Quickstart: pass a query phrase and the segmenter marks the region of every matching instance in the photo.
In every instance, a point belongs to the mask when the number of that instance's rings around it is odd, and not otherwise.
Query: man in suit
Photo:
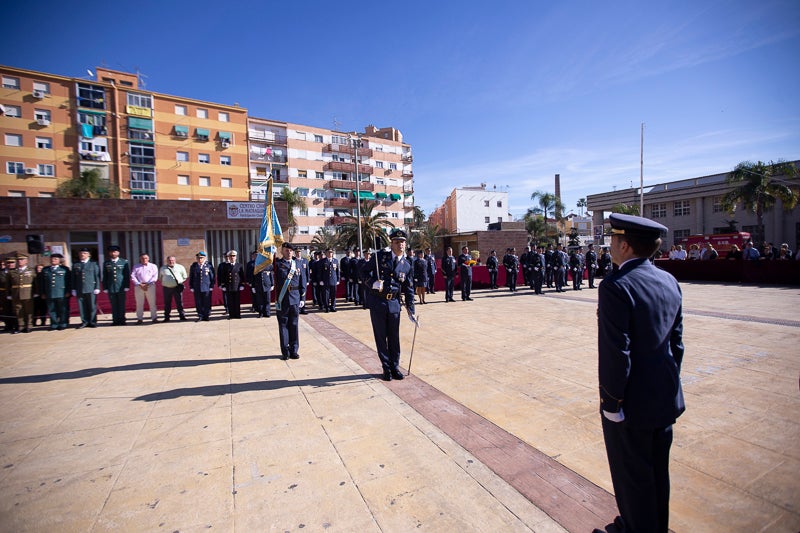
[[[100,293],[101,287],[100,267],[95,261],[91,261],[91,254],[89,249],[84,247],[79,250],[79,261],[73,264],[72,273],[72,295],[77,298],[77,303],[80,313],[81,323],[78,327],[78,330],[87,327],[95,328],[97,324],[96,313],[96,296]]]
[[[383,370],[383,379],[387,381],[404,379],[399,366],[400,352],[400,342],[399,333],[401,306],[403,299],[409,316],[414,316],[414,287],[412,266],[405,254],[406,234],[403,230],[393,229],[389,236],[391,240],[391,251],[377,251],[377,260],[366,263],[362,272],[362,280],[368,289],[366,294],[377,351]]]
[[[213,289],[215,278],[215,272],[213,266],[207,262],[207,255],[205,251],[201,251],[196,254],[196,261],[190,266],[189,283],[189,287],[194,296],[196,309],[198,316],[197,321],[209,321],[211,308],[211,294]]]
[[[241,319],[240,295],[244,287],[244,270],[241,264],[237,262],[238,253],[234,250],[230,250],[226,255],[227,261],[219,265],[217,273],[217,281],[218,285],[226,296],[228,316],[228,319]]]
[[[470,297],[472,285],[472,256],[470,255],[468,246],[464,246],[462,249],[462,254],[458,256],[458,263],[460,271],[461,285],[461,291],[462,301],[472,301],[472,298]]]
[[[60,264],[63,254],[55,253],[50,256],[50,265],[44,268],[39,275],[39,296],[45,299],[50,319],[50,330],[63,330],[67,328],[69,321],[69,310],[66,297],[71,289],[70,269]]]
[[[104,291],[108,296],[112,312],[112,326],[125,325],[126,321],[126,297],[127,293],[130,289],[131,271],[129,262],[125,259],[120,257],[120,246],[113,245],[108,247],[109,257],[103,264],[103,287]]]
[[[672,425],[685,408],[679,375],[684,352],[681,290],[674,277],[653,265],[648,259],[658,250],[667,228],[651,220],[635,216],[613,213],[609,218],[611,225],[611,256],[619,268],[600,283],[598,298],[598,338],[600,409],[605,444],[616,499],[620,514],[615,521],[616,528],[622,531],[668,532],[669,506],[669,453],[672,440]]]
[[[299,359],[299,319],[300,303],[304,296],[305,288],[302,284],[302,276],[296,260],[292,257],[293,247],[292,243],[284,242],[281,248],[281,257],[276,257],[273,263],[273,267],[275,279],[276,297],[276,315],[278,323],[280,348],[283,360],[292,359]]]

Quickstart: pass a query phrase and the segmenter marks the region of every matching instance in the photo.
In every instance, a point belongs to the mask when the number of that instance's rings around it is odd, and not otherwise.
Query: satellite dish
[[[88,75],[88,76],[93,77],[95,76],[94,72],[90,69],[87,69],[86,71]]]

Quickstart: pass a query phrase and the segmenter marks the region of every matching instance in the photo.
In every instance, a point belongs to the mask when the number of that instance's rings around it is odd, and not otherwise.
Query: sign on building
[[[263,219],[265,208],[264,202],[227,202],[227,219]]]

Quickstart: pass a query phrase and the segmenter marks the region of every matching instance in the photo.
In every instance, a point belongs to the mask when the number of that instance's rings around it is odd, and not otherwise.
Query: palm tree
[[[580,209],[580,213],[582,217],[583,215],[583,209],[587,207],[587,203],[586,198],[580,198],[577,203],[576,206]]]
[[[526,231],[531,235],[532,242],[539,243],[544,238],[546,241],[547,231],[548,227],[543,216],[539,213],[537,213],[538,209],[529,209],[524,218]]]
[[[727,210],[730,215],[734,214],[738,204],[742,204],[745,210],[756,215],[760,235],[756,236],[758,241],[764,240],[763,214],[772,209],[779,198],[782,202],[784,211],[791,211],[798,204],[798,192],[790,187],[783,178],[778,180],[778,176],[788,179],[798,177],[798,170],[796,164],[780,161],[766,164],[760,161],[753,163],[748,161],[739,163],[727,177],[725,182],[735,187],[725,194],[722,199],[723,208]]]
[[[296,222],[294,214],[294,208],[303,208],[306,206],[304,198],[295,190],[291,190],[288,186],[282,188],[280,195],[277,199],[287,203],[287,221],[288,227],[286,230],[290,239],[293,237],[296,230]]]
[[[340,239],[335,228],[327,226],[319,228],[312,239],[311,244],[314,245],[323,250],[330,248],[335,249],[339,247],[340,243]]]
[[[611,209],[611,213],[615,213],[633,215],[640,216],[639,205],[637,204],[628,205],[623,203],[615,204]]]
[[[563,219],[562,213],[566,209],[559,197],[552,193],[541,191],[537,191],[531,194],[531,200],[538,201],[539,207],[539,212],[543,214],[545,222],[546,224],[551,212],[553,213],[553,218],[557,226]],[[552,233],[557,233],[557,228],[556,230]]]
[[[425,223],[425,218],[426,220],[425,214],[421,207],[414,205],[412,215],[411,227],[418,228],[422,227]]]
[[[83,170],[78,177],[63,181],[56,188],[56,196],[66,198],[120,198],[120,193],[117,186],[102,178],[102,174],[99,169]]]
[[[412,231],[409,241],[409,246],[414,249],[424,249],[429,247],[433,250],[438,250],[441,243],[441,236],[447,232],[438,225],[427,222],[417,229]]]
[[[361,231],[363,242],[358,245],[358,220],[356,216],[345,217],[345,221],[340,226],[340,243],[347,247],[357,245],[363,249],[373,247],[377,239],[380,247],[386,247],[389,243],[387,231],[394,226],[389,219],[386,212],[378,212],[373,215],[373,211],[378,204],[376,201],[362,201],[360,206],[361,214]]]

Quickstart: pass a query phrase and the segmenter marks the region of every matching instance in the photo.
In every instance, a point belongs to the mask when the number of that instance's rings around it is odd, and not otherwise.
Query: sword
[[[420,316],[418,315],[412,320],[415,324],[415,328],[414,333],[412,340],[412,345],[410,355],[407,375],[410,375],[411,371],[411,366],[413,358],[414,349],[417,331],[419,328],[419,320]]]

